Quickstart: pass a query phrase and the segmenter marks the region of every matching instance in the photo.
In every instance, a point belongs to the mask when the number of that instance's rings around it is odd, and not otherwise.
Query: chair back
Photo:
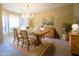
[[[13,29],[14,38],[17,38],[18,37],[17,30],[18,29]]]
[[[29,42],[28,35],[27,36],[27,31],[25,30],[21,30],[21,34],[24,39],[24,41],[25,41]]]

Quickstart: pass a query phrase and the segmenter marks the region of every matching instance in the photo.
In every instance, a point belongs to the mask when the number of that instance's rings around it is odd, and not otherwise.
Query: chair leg
[[[21,40],[23,40],[22,43],[22,49],[24,45],[24,38]]]
[[[34,43],[33,42],[34,48],[36,47]]]
[[[13,44],[15,44],[15,40],[16,38],[14,36]]]
[[[15,44],[15,38],[13,41],[13,44]]]
[[[19,39],[17,42],[17,47],[19,44]]]
[[[34,49],[36,47],[34,44]]]
[[[24,45],[24,42],[22,42],[22,49]]]
[[[28,46],[28,53],[29,51],[29,44]]]

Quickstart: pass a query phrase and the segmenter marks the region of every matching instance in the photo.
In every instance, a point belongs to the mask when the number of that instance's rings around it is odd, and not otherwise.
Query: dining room
[[[3,33],[3,39],[4,45],[3,45],[2,44],[2,48],[6,48],[4,47],[3,46],[4,46],[11,45],[7,47],[11,47],[7,49],[9,52],[10,53],[4,52],[7,50],[5,49],[0,50],[3,51],[0,55],[17,55],[34,56],[50,56],[59,55],[70,56],[71,54],[69,46],[68,41],[66,41],[66,40],[62,38],[62,25],[63,23],[67,23],[72,24],[74,20],[73,19],[73,4],[67,4],[61,3],[63,4],[54,3],[56,4],[50,3],[44,3],[46,4],[40,3],[41,4],[36,3],[32,4],[34,3],[27,4],[29,3],[25,4],[21,3],[20,4],[16,3],[12,3],[12,4],[7,3],[5,4],[6,3],[2,4],[2,20],[3,24],[2,22],[3,30],[2,29]]]

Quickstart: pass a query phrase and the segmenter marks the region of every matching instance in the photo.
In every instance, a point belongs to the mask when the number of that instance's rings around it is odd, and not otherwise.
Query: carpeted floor
[[[4,43],[0,45],[0,56],[24,56],[24,53],[23,55],[20,51],[16,50],[12,45],[11,47],[11,43],[10,45],[7,41],[7,43]]]
[[[43,55],[43,56],[71,56],[71,52],[70,52],[69,44],[68,44],[68,41],[66,41],[62,39],[54,39],[54,38],[45,38],[45,41],[47,41],[49,43],[54,44],[49,46],[44,52],[43,54],[40,53],[40,54],[34,54],[34,55]],[[12,37],[9,35],[8,37],[4,37],[4,43],[0,45],[0,56],[2,56],[2,55],[4,56],[5,55],[5,56],[25,56],[25,55],[29,55],[26,52],[25,54],[22,51],[18,50],[16,47],[13,47],[10,43],[12,43],[13,37]],[[54,46],[52,47],[52,46]],[[36,47],[37,48],[37,47]],[[53,47],[54,47],[54,48]],[[25,50],[26,51],[26,50]]]
[[[65,39],[59,39],[51,38],[47,38],[46,40],[51,43],[53,43],[53,44],[55,47],[55,52],[54,56],[72,56],[71,51],[69,46],[69,42],[64,40]]]
[[[29,52],[28,52],[26,44],[22,49],[21,45],[18,46],[18,48],[16,44],[13,44],[13,45],[17,50],[22,52],[24,54],[30,56],[43,56],[41,55],[45,56],[52,55],[54,54],[50,52],[53,51],[54,51],[54,47],[53,44],[46,42],[42,42],[42,44],[39,44],[41,45],[34,47],[32,44],[30,47]]]

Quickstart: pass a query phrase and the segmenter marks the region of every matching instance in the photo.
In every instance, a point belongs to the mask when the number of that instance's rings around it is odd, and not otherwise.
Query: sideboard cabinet
[[[79,34],[77,34],[69,33],[69,44],[71,49],[71,53],[74,54],[79,55]]]

